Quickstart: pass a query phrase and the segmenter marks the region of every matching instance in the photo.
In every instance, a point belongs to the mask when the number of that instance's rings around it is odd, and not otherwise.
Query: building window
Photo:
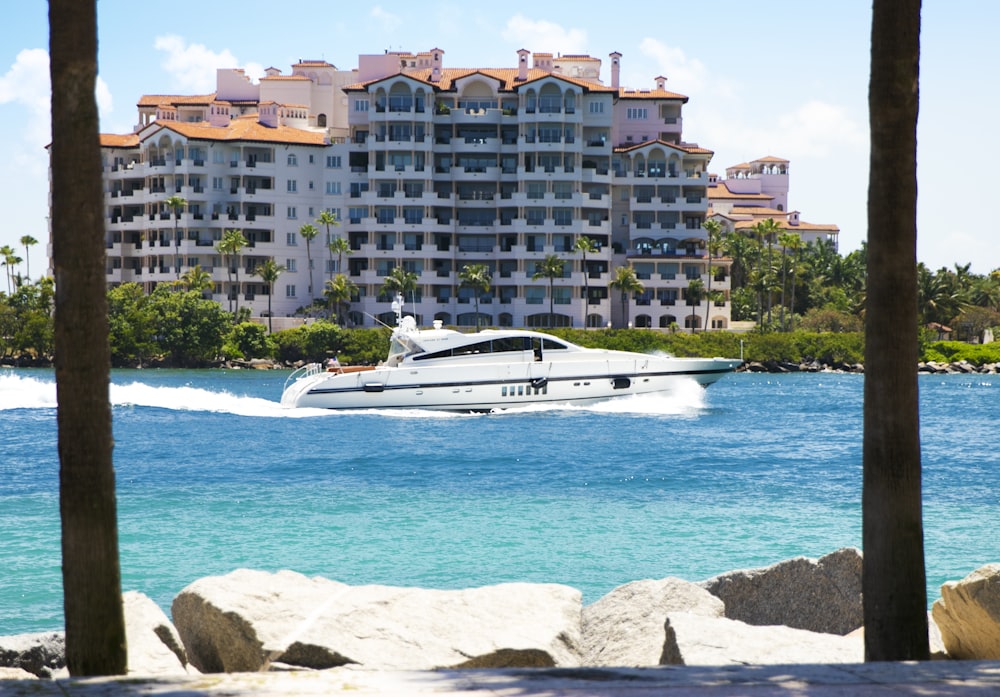
[[[293,193],[297,192],[297,180],[287,180],[287,190],[289,193]]]
[[[212,177],[212,186],[213,190],[223,190],[225,187],[225,182],[223,177]]]
[[[326,158],[326,168],[342,168],[342,157],[337,155],[328,155]]]
[[[291,272],[296,272],[296,259],[291,259],[286,259],[285,267],[286,271]]]
[[[604,103],[597,101],[591,101],[589,104],[589,112],[592,114],[600,114],[604,113]]]
[[[626,111],[626,118],[629,120],[648,120],[648,108],[642,107],[628,107]]]
[[[288,166],[297,166],[297,157],[295,153],[290,153],[287,157],[287,162]]]
[[[295,219],[297,218],[297,214],[296,207],[288,207],[287,210],[287,218],[291,219]]]
[[[354,99],[354,112],[369,112],[369,101],[366,99]]]
[[[286,235],[286,246],[297,246],[298,233],[293,232],[287,232]]]
[[[331,195],[340,195],[342,192],[341,186],[341,182],[338,181],[334,182],[326,182],[326,194]]]
[[[285,286],[285,296],[289,298],[296,298],[296,285],[290,284]]]
[[[314,156],[313,154],[309,154],[308,156],[308,160],[309,164],[314,164]]]

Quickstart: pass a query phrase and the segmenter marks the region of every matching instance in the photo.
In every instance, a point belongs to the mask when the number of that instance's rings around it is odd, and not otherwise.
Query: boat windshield
[[[420,347],[406,334],[396,333],[391,338],[389,352],[387,360],[387,365],[396,365],[408,354],[421,351]]]

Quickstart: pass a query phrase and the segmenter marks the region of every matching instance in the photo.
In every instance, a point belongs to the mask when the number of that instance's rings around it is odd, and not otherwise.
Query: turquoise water
[[[845,545],[860,546],[861,418],[863,377],[854,375],[731,375],[705,391],[695,386],[675,396],[621,400],[587,408],[543,408],[484,415],[452,415],[418,411],[345,413],[283,409],[277,404],[286,371],[145,371],[114,372],[112,390],[123,588],[145,592],[168,612],[173,597],[193,579],[245,567],[268,570],[290,569],[354,584],[377,583],[454,589],[516,580],[565,583],[581,590],[587,603],[629,580],[675,576],[697,581],[731,569],[770,564],[796,555],[819,556]],[[62,625],[54,381],[50,371],[1,370],[0,383],[0,635],[56,629]],[[920,377],[929,600],[938,597],[940,584],[1000,558],[1000,537],[991,529],[1000,509],[1000,378],[986,376]]]

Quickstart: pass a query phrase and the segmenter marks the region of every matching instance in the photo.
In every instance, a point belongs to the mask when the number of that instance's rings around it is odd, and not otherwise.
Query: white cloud
[[[240,67],[236,57],[227,49],[220,52],[213,51],[201,44],[188,44],[182,37],[175,35],[166,35],[155,38],[154,48],[167,54],[161,65],[172,76],[174,88],[184,92],[207,93],[215,89],[217,68]]]
[[[566,28],[558,24],[544,20],[531,20],[520,13],[509,19],[501,35],[504,40],[515,43],[526,50],[559,53],[581,53],[586,51],[587,39],[587,31],[580,29]]]
[[[35,115],[47,115],[49,111],[49,57],[47,51],[40,49],[26,49],[19,52],[13,65],[0,79],[0,104],[17,103],[24,105]]]
[[[371,9],[369,16],[381,25],[382,30],[391,32],[402,26],[402,19],[397,15],[391,13],[382,8],[379,4]]]
[[[829,157],[844,147],[854,150],[865,146],[867,141],[867,133],[863,126],[852,120],[847,110],[839,105],[814,100],[801,105],[793,112],[780,115],[774,125],[776,137],[780,137],[790,157],[794,156],[807,157]]]
[[[666,76],[670,82],[667,88],[686,94],[691,91],[696,91],[704,88],[707,80],[707,70],[701,62],[686,55],[682,49],[670,46],[658,40],[651,38],[644,38],[639,45],[639,53],[654,62],[658,72],[646,79],[650,84],[657,75]]]

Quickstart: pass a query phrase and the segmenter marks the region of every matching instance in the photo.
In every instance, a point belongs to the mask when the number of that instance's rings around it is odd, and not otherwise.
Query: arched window
[[[325,113],[317,114],[317,127],[327,127],[327,117]]]

